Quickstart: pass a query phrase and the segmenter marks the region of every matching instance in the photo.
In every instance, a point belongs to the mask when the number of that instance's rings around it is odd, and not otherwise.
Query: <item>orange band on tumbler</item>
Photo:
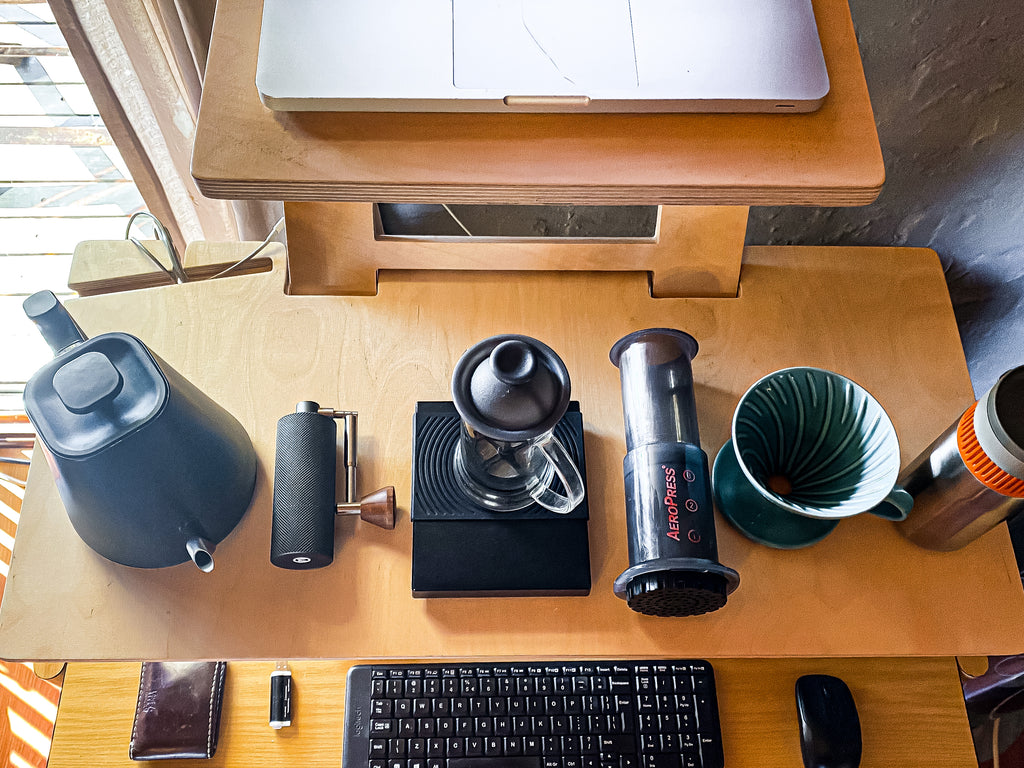
[[[1000,494],[1009,497],[1024,498],[1024,480],[1014,477],[997,466],[984,452],[978,442],[974,426],[975,402],[963,415],[957,428],[957,441],[959,453],[965,465],[979,482]]]

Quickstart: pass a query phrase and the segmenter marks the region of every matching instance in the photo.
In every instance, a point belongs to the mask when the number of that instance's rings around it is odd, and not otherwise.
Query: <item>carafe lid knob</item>
[[[457,363],[453,376],[452,386],[455,405],[464,421],[480,433],[499,440],[513,441],[528,440],[550,431],[564,414],[569,402],[570,384],[568,374],[564,364],[553,350],[537,340],[526,336],[504,335],[489,338],[470,348]]]

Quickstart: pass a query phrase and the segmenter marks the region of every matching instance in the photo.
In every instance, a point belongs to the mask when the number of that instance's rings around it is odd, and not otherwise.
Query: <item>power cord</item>
[[[270,243],[283,229],[285,220],[282,216],[276,223],[262,243],[250,253],[246,256],[208,279],[216,279],[224,276],[230,272],[237,269],[251,260],[267,247]]]
[[[126,228],[124,238],[129,241],[159,269],[162,273],[166,275],[172,284],[181,284],[189,281],[167,229],[157,217],[147,211],[138,211],[129,218]],[[171,261],[171,269],[167,269],[151,251],[147,248],[136,238],[131,236],[131,231],[133,224],[139,217],[146,217],[152,221],[158,239],[165,248]]]

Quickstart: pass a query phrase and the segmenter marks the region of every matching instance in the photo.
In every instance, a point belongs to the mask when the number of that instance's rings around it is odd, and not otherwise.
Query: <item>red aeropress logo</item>
[[[665,495],[663,499],[668,515],[668,523],[666,535],[676,541],[680,541],[678,494],[676,470],[672,467],[662,465],[665,482]],[[684,502],[684,506],[688,512],[693,513],[697,512],[699,507],[695,500],[688,498]],[[688,541],[696,544],[701,541],[700,533],[691,529],[687,534]],[[683,479],[688,483],[695,479],[694,473],[686,468],[683,472]]]

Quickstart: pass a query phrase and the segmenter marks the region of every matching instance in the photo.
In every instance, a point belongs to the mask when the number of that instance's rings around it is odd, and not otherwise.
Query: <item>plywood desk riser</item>
[[[812,0],[830,80],[830,92],[818,112],[795,115],[592,115],[588,114],[528,115],[273,112],[261,104],[254,82],[263,5],[246,0],[221,0],[218,4],[194,145],[192,172],[202,193],[212,197],[315,201],[590,204],[740,205],[781,204],[856,205],[873,201],[881,188],[885,172],[847,0]]]
[[[714,661],[726,765],[732,768],[790,768],[801,764],[793,686],[800,674],[835,674],[848,682],[856,700],[863,731],[863,768],[977,768],[954,659],[933,659],[868,659],[718,660]],[[295,707],[292,726],[275,732],[267,724],[268,679],[274,663],[229,663],[218,749],[212,760],[174,760],[175,768],[268,768],[282,766],[335,768],[342,763],[345,675],[353,662],[292,662]],[[140,665],[128,663],[70,664],[65,679],[48,768],[127,768],[138,765],[128,759],[128,743],[137,694]]]
[[[284,200],[290,249],[291,293],[372,294],[373,268],[453,268],[612,269],[656,263],[654,281],[657,296],[734,296],[736,291],[749,204],[863,205],[876,199],[884,178],[883,163],[847,0],[813,0],[831,90],[820,110],[809,114],[626,115],[285,113],[268,110],[260,101],[254,81],[261,20],[260,5],[243,0],[222,0],[218,4],[194,145],[192,172],[199,189],[210,198]],[[381,248],[372,238],[368,202],[557,204],[694,206],[671,212],[665,238],[679,258],[666,262],[663,248],[625,245],[612,254],[565,245],[474,246],[419,243]],[[339,234],[339,220],[356,222]]]
[[[754,656],[979,655],[1019,652],[1024,596],[1006,529],[1002,526],[960,552],[934,553],[909,543],[886,521],[866,515],[842,522],[826,540],[802,551],[782,552],[755,545],[718,519],[720,558],[741,573],[742,582],[723,610],[697,619],[658,619],[634,614],[610,592],[613,578],[627,566],[622,464],[625,449],[618,374],[607,352],[624,333],[650,326],[678,326],[702,343],[694,367],[702,444],[712,458],[728,436],[731,414],[742,392],[765,372],[792,365],[814,365],[843,372],[867,387],[892,414],[907,462],[972,402],[971,387],[939,261],[929,249],[749,248],[738,299],[650,299],[643,274],[596,274],[408,273],[386,274],[377,298],[283,296],[282,250],[278,245],[276,272],[82,299],[68,304],[86,332],[132,331],[244,423],[260,457],[255,499],[239,526],[217,549],[215,571],[205,575],[190,564],[147,572],[111,564],[90,551],[72,530],[44,461],[34,461],[0,617],[0,658],[33,660],[223,658],[514,656]],[[568,365],[585,420],[593,585],[590,597],[417,600],[410,595],[411,527],[408,520],[413,403],[448,397],[451,369],[465,348],[491,334],[515,331],[549,342]],[[397,529],[389,532],[343,518],[337,526],[335,563],[319,571],[287,572],[269,565],[275,422],[303,399],[360,411],[362,488],[395,484],[400,511]],[[248,245],[224,245],[226,260],[245,254]]]

